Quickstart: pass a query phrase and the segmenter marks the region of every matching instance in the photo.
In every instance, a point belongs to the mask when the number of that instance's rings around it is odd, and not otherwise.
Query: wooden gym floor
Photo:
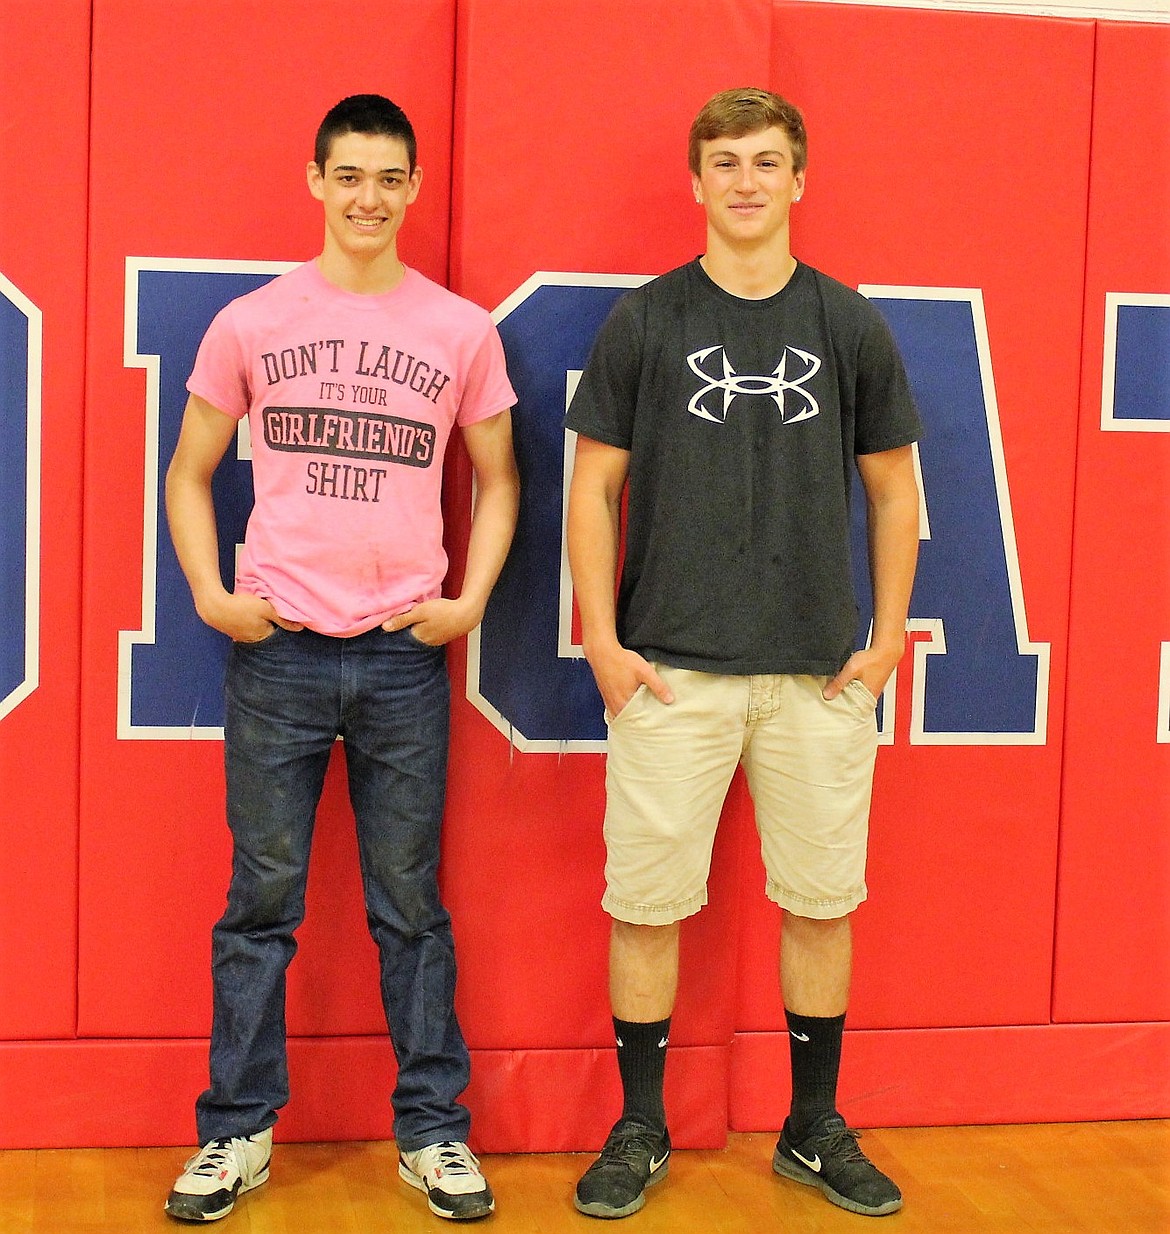
[[[725,1150],[675,1152],[667,1180],[649,1192],[647,1207],[618,1226],[583,1218],[572,1207],[572,1187],[592,1156],[571,1154],[484,1157],[483,1164],[497,1196],[497,1213],[467,1228],[492,1234],[687,1234],[1016,1234],[1170,1234],[1170,1120],[1158,1121],[1024,1126],[874,1130],[862,1135],[867,1154],[899,1181],[907,1200],[903,1212],[879,1220],[855,1216],[828,1205],[818,1191],[775,1177],[770,1168],[773,1135],[733,1134]],[[277,1145],[271,1181],[238,1201],[235,1212],[213,1227],[227,1234],[428,1234],[459,1228],[428,1213],[423,1196],[398,1180],[392,1142]],[[0,1234],[126,1234],[193,1229],[164,1217],[161,1205],[186,1152],[169,1149],[0,1151]]]

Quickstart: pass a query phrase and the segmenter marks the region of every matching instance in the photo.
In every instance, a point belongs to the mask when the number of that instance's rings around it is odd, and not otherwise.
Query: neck
[[[787,233],[763,248],[744,248],[727,246],[720,238],[709,233],[706,251],[700,261],[705,272],[719,287],[731,294],[746,299],[763,299],[774,295],[788,284],[798,264],[790,251]]]
[[[323,252],[317,259],[318,268],[327,281],[344,290],[357,294],[374,295],[391,291],[401,282],[405,274],[405,268],[395,250],[389,250],[372,260],[364,261],[338,250],[327,243]]]

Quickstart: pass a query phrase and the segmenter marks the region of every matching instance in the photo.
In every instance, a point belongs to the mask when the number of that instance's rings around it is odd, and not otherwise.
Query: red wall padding
[[[896,741],[879,755],[868,904],[858,914],[858,964],[841,1099],[859,1124],[1158,1116],[1170,1113],[1167,913],[1170,744],[1155,741],[1158,647],[1170,639],[1166,436],[1099,432],[1105,292],[1170,293],[1166,91],[1170,29],[769,0],[396,0],[378,10],[379,36],[353,38],[353,8],[336,0],[239,5],[223,0],[94,0],[92,61],[86,55],[88,3],[59,3],[70,38],[0,7],[1,151],[20,167],[31,132],[60,168],[90,167],[89,200],[73,191],[32,210],[20,175],[1,186],[0,271],[46,311],[42,687],[0,723],[0,1137],[0,1146],[189,1142],[210,1017],[209,928],[223,907],[228,858],[219,742],[118,738],[118,632],[141,629],[147,377],[124,363],[126,259],[138,257],[294,262],[319,251],[321,218],[302,178],[319,116],[343,94],[374,89],[402,102],[418,128],[425,184],[401,239],[406,260],[491,309],[539,270],[653,275],[702,249],[702,215],[690,198],[684,151],[688,122],[715,89],[768,83],[805,106],[812,138],[808,189],[794,222],[797,255],[852,284],[982,289],[1030,636],[1051,645],[1047,741],[1040,745],[919,745],[909,741],[909,671],[901,675]],[[455,706],[443,884],[456,923],[476,1146],[489,1151],[587,1148],[600,1142],[618,1102],[605,983],[608,924],[602,910],[602,756],[517,751],[465,698],[465,649],[451,653]],[[746,790],[736,781],[716,849],[708,907],[684,928],[682,985],[666,1082],[676,1144],[719,1145],[729,1128],[775,1128],[788,1092],[776,974],[777,911],[767,903]],[[285,1139],[386,1137],[393,1062],[384,1034],[339,752],[319,819],[306,920],[289,983],[293,1099],[278,1128]],[[469,466],[457,451],[448,470],[453,579],[460,573],[470,497]]]
[[[39,685],[0,719],[0,1018],[0,1039],[72,1037],[75,1025],[77,897],[78,687],[79,664],[82,419],[84,348],[89,4],[84,0],[61,0],[49,25],[36,6],[0,5],[0,162],[0,272],[41,314],[40,419]],[[10,526],[22,518],[20,510],[3,511]],[[25,357],[5,356],[4,363],[25,366]]]
[[[1105,308],[1107,293],[1159,294],[1170,305],[1170,27],[1104,24],[1098,27],[1093,120],[1093,170],[1090,194],[1073,572],[1053,1019],[1060,1021],[1170,1020],[1170,732],[1156,743],[1160,647],[1170,643],[1170,432],[1101,430]]]
[[[726,65],[736,64],[737,81],[767,80],[770,4],[701,0],[643,5],[570,3],[547,9],[525,3],[475,0],[460,6],[461,49],[455,227],[451,241],[454,287],[482,303],[498,305],[536,270],[638,274],[666,270],[699,252],[702,237],[689,202],[686,142],[688,120],[711,93],[729,84]],[[447,882],[453,905],[466,901],[460,945],[464,972],[499,971],[499,983],[470,981],[463,996],[473,1016],[473,1044],[496,1045],[531,1035],[559,1052],[540,1057],[546,1087],[528,1116],[544,1142],[583,1147],[599,1143],[620,1107],[606,987],[608,920],[599,907],[604,856],[599,827],[604,804],[602,757],[595,754],[516,756],[495,781],[490,769],[499,765],[501,737],[476,715],[452,748],[481,772],[464,787],[486,819],[495,815],[495,782],[500,784],[500,826],[484,829],[472,862],[447,854]],[[709,1115],[726,1107],[730,1042],[735,1028],[736,857],[733,831],[716,844],[709,905],[684,932],[682,966],[685,994],[674,1017],[669,1081],[673,1132],[681,1144],[720,1144],[725,1132]],[[540,171],[520,190],[493,169],[530,165],[534,140],[541,145]],[[474,881],[477,867],[509,871],[485,887]],[[562,1099],[579,1091],[583,1064],[591,1081],[582,1101]],[[689,1074],[705,1078],[702,1087],[676,1082]],[[682,1091],[705,1099],[680,1108]],[[541,922],[538,941],[524,922]]]
[[[701,248],[701,235],[687,209],[686,120],[725,81],[728,62],[747,80],[766,77],[771,12],[767,0],[687,0],[634,5],[578,0],[548,8],[517,0],[473,0],[461,5],[456,227],[452,237],[454,287],[482,304],[498,305],[536,270],[653,273],[684,261]],[[487,1047],[527,1042],[547,1048],[594,1049],[613,1045],[605,979],[609,921],[600,908],[604,854],[599,828],[605,798],[600,754],[509,756],[507,742],[477,714],[456,729],[454,765],[477,769],[454,785],[455,798],[482,820],[471,847],[448,847],[445,882],[457,922],[472,1044]],[[680,1004],[671,1034],[677,1048],[719,1046],[723,1068],[733,1027],[733,969],[710,960],[734,938],[734,849],[723,843],[716,859],[711,906],[691,924],[683,963],[690,997]],[[595,1101],[571,1116],[597,1140],[616,1117],[617,1079],[610,1058],[597,1076],[602,1090]],[[499,174],[499,168],[527,168],[519,178]]]
[[[773,87],[802,102],[810,134],[810,169],[804,198],[794,216],[795,253],[852,284],[982,289],[1030,634],[1051,645],[1051,698],[1062,692],[1075,452],[1074,419],[1035,411],[1075,406],[1078,388],[1084,216],[1092,90],[1093,27],[1082,23],[810,4],[778,4],[774,34]],[[908,741],[909,681],[901,679],[895,745],[880,751],[870,832],[869,901],[856,915],[857,948],[850,1028],[1047,1024],[1060,799],[1061,719],[1059,704],[1051,707],[1045,746],[922,747]],[[756,894],[747,899],[742,918],[738,1028],[764,1033],[784,1024],[774,973],[778,917]],[[764,883],[756,837],[746,828],[741,881],[753,891]],[[786,1084],[787,1038],[774,1038],[773,1084]],[[1042,77],[1052,106],[1036,116],[1035,82]],[[922,454],[939,449],[928,422]],[[969,592],[963,602],[978,607],[983,597]]]

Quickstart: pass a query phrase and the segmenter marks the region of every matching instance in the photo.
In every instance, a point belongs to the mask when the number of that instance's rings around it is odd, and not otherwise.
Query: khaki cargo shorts
[[[798,916],[828,920],[849,914],[867,895],[864,878],[873,769],[877,746],[876,701],[862,682],[854,681],[830,703],[821,696],[827,677],[799,675],[725,676],[655,664],[676,698],[667,706],[643,685],[609,725],[604,834],[607,847],[605,910],[620,921],[664,925],[693,914],[705,904],[712,848],[721,811],[735,768],[742,762],[754,805],[769,898]]]

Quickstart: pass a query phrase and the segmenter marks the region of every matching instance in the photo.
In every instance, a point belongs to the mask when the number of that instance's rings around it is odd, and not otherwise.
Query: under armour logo
[[[741,375],[736,373],[721,346],[714,346],[694,352],[686,358],[691,371],[706,383],[688,402],[688,411],[701,418],[717,423],[725,422],[733,400],[740,395],[767,395],[772,398],[780,412],[782,423],[793,424],[816,416],[820,410],[818,402],[804,386],[820,369],[822,361],[814,355],[797,348],[787,346],[775,370],[769,375]],[[712,412],[703,400],[714,390],[722,390],[722,408]],[[723,374],[717,376],[706,370],[703,363],[714,353],[718,353]],[[788,375],[790,364],[802,364],[804,371],[790,379]],[[786,397],[791,393],[795,403],[786,408]]]

